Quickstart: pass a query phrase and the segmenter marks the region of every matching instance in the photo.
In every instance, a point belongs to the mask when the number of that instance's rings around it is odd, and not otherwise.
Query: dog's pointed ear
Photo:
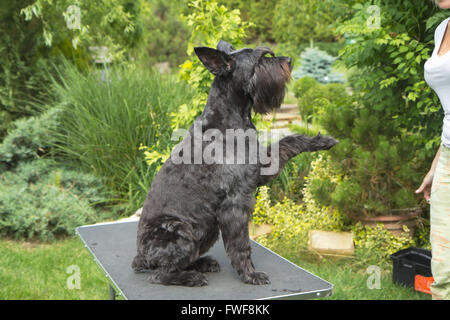
[[[231,44],[223,40],[220,40],[217,45],[217,50],[224,52],[228,54],[236,50]]]
[[[229,73],[233,70],[234,66],[234,62],[230,56],[226,53],[212,48],[206,47],[195,47],[194,50],[196,54],[205,67],[215,75],[218,76],[225,75]]]

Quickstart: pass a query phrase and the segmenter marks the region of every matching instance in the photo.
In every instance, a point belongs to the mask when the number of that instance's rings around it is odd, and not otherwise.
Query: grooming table
[[[117,290],[125,299],[170,300],[203,300],[291,299],[308,299],[328,296],[332,294],[333,285],[290,262],[256,242],[251,241],[253,262],[257,271],[264,271],[269,275],[271,283],[267,285],[252,285],[241,282],[229,261],[223,246],[221,239],[211,248],[207,254],[215,258],[221,266],[221,271],[217,273],[207,273],[208,285],[200,287],[167,286],[156,284],[152,284],[147,281],[148,273],[135,273],[131,267],[131,263],[136,253],[136,245],[137,221],[127,221],[90,225],[78,227],[76,231],[98,264],[103,270],[117,289],[110,285],[110,298],[115,299]]]

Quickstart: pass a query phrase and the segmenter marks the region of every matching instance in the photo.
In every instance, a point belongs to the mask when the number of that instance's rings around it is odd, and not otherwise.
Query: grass
[[[304,269],[329,282],[334,285],[333,295],[324,299],[331,300],[431,300],[430,295],[415,291],[411,288],[395,285],[392,281],[392,268],[390,262],[386,261],[374,261],[374,259],[348,258],[341,258],[320,256],[312,253],[304,249],[295,250],[285,245],[280,245],[271,249]],[[368,272],[368,267],[373,265],[380,268],[381,274],[379,285],[379,289],[369,289],[368,284],[373,284],[373,273]]]
[[[109,299],[108,281],[80,240],[74,237],[48,244],[42,243],[6,240],[0,240],[0,286],[0,300],[13,299],[27,300],[48,299],[67,299],[71,300],[98,299]],[[80,269],[80,290],[74,289],[69,289],[67,284],[68,278],[74,273],[67,273],[67,268],[76,264]]]
[[[8,240],[4,239],[0,240],[0,284],[0,299],[70,299],[109,299],[108,282],[104,274],[96,264],[90,254],[78,238],[75,237],[57,241],[50,244]],[[343,259],[321,258],[304,251],[297,251],[290,249],[285,245],[278,248],[271,248],[281,255],[314,274],[334,284],[334,292],[332,296],[326,299],[345,300],[356,299],[411,300],[430,299],[430,296],[410,289],[395,285],[391,282],[391,275],[388,263],[380,263],[381,273],[380,289],[367,289],[367,282],[370,275],[366,272],[368,265],[357,259]],[[69,289],[67,285],[68,277],[72,276],[67,272],[67,268],[75,264],[80,268],[81,282],[80,280],[81,290]]]

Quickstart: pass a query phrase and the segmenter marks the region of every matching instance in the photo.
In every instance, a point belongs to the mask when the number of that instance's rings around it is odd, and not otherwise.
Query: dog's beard
[[[253,78],[251,82],[251,92],[253,92],[253,108],[256,113],[264,114],[280,107],[285,95],[285,90],[286,84],[291,78],[290,68],[286,62],[277,60],[273,58],[267,58],[263,57],[261,62],[255,66],[255,70]]]

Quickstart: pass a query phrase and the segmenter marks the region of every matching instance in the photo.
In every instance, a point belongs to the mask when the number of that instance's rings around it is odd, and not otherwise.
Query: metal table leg
[[[109,290],[110,300],[115,300],[117,295],[116,296],[116,292],[114,288],[110,283],[109,286]]]

